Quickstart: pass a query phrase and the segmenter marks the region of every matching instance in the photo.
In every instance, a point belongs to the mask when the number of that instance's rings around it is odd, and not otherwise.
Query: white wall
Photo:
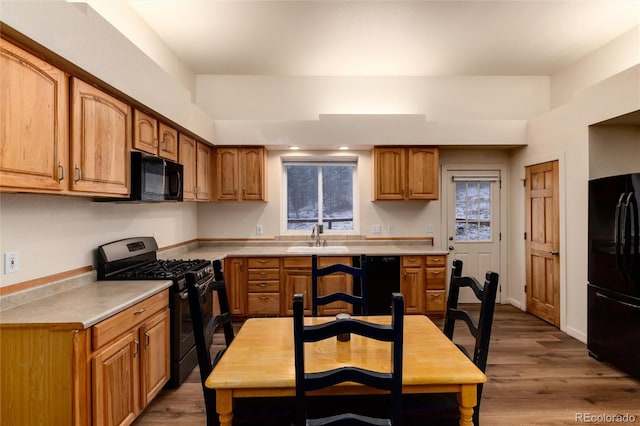
[[[301,145],[318,147],[338,144],[361,145],[388,144],[491,145],[512,146],[526,144],[526,120],[549,109],[549,78],[541,76],[378,77],[230,76],[198,75],[196,84],[198,105],[215,118],[217,144],[240,144],[255,143],[271,146]]]
[[[510,215],[513,219],[511,223],[509,244],[510,268],[507,284],[514,304],[526,306],[526,298],[524,293],[525,275],[523,234],[524,230],[524,189],[520,181],[524,176],[524,167],[545,161],[560,160],[560,204],[561,308],[561,329],[582,341],[586,341],[587,319],[587,228],[588,180],[590,176],[589,139],[589,125],[634,111],[640,110],[640,64],[588,88],[573,98],[571,102],[531,120],[529,126],[529,146],[514,151],[511,161],[511,176]],[[606,155],[627,156],[629,151],[615,149]],[[629,153],[633,156],[638,155],[635,149]]]
[[[0,287],[95,264],[94,256],[99,245],[123,238],[155,235],[160,247],[165,247],[197,238],[197,209],[195,203],[129,204],[115,203],[96,203],[85,197],[27,194],[0,194],[0,227],[2,234],[0,241],[0,253],[11,251],[20,253],[20,271],[11,275],[0,274]]]
[[[358,217],[360,235],[375,237],[414,237],[433,236],[437,247],[444,247],[441,225],[444,221],[442,215],[443,209],[440,201],[420,202],[385,201],[372,202],[372,174],[371,151],[351,151],[346,155],[357,156],[358,190],[360,209]],[[200,238],[259,238],[256,234],[256,224],[262,224],[264,229],[263,238],[271,238],[281,234],[282,210],[281,188],[282,182],[281,156],[292,156],[288,151],[268,151],[268,202],[223,202],[198,204],[198,230]],[[466,164],[500,166],[506,166],[509,156],[507,150],[497,149],[455,149],[441,149],[440,159],[441,164]],[[295,155],[299,156],[312,155],[327,155],[329,151],[299,151]],[[374,224],[383,225],[381,234],[373,234],[370,227]],[[432,233],[426,233],[426,224],[435,225]],[[387,230],[391,224],[391,233]]]
[[[551,76],[551,107],[555,108],[569,102],[582,91],[607,78],[640,63],[640,26],[637,26],[604,46],[588,55],[577,62]]]

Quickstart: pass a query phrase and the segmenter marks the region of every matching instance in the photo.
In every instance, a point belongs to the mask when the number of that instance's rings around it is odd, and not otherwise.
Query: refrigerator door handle
[[[625,197],[626,193],[622,193],[620,196],[616,207],[614,219],[614,241],[616,245],[616,252],[618,253],[619,250],[620,236],[621,235],[620,230],[621,215],[620,215],[622,208],[623,201]]]
[[[640,311],[640,306],[630,303],[626,302],[610,297],[599,292],[596,292],[596,296],[604,299],[618,303],[633,309],[636,310]]]

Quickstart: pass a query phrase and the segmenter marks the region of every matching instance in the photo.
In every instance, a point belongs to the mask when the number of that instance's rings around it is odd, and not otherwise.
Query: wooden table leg
[[[473,426],[473,408],[477,403],[477,385],[463,385],[460,394],[458,394],[458,400],[460,413],[459,426]]]
[[[232,391],[229,389],[221,389],[216,391],[216,410],[219,415],[220,426],[232,426],[233,412],[232,413],[233,407]]]

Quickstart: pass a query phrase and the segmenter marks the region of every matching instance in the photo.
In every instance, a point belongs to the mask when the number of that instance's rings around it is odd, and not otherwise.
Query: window
[[[487,181],[455,181],[456,201],[455,207],[456,213],[456,241],[491,241],[491,234],[491,182]]]
[[[305,231],[310,232],[315,223],[323,223],[325,232],[351,233],[356,230],[354,207],[354,186],[356,165],[355,161],[335,161],[319,162],[289,161],[285,160],[283,164],[284,174],[285,232]]]

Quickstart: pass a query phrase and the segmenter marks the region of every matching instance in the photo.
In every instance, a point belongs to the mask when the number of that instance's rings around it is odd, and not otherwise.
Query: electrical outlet
[[[375,234],[380,233],[381,231],[381,225],[377,224],[373,224],[375,225],[371,225],[371,232]]]
[[[264,231],[263,226],[264,225],[259,224],[257,225],[256,226],[256,235],[258,236],[262,236]]]
[[[4,273],[9,274],[14,273],[19,271],[19,252],[6,252],[4,255]]]
[[[426,227],[426,232],[429,233],[433,233],[434,231],[433,224],[427,224]]]

